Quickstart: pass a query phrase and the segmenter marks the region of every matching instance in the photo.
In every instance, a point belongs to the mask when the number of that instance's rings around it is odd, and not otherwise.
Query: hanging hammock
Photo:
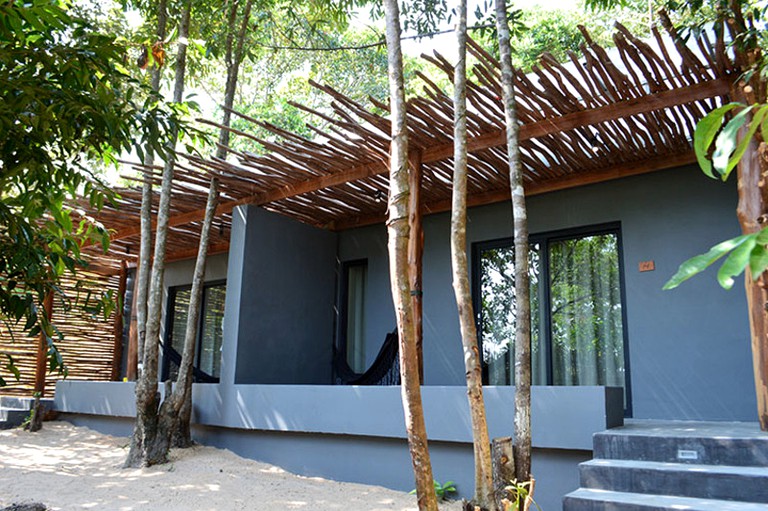
[[[333,350],[333,366],[336,385],[400,385],[400,377],[398,351],[398,342],[397,329],[387,335],[381,348],[376,358],[369,368],[363,373],[356,373],[348,364],[345,353],[337,349],[335,344]]]
[[[182,356],[171,344],[160,342],[161,346],[163,349],[164,356],[167,357],[170,362],[176,365],[176,367],[180,367],[182,358]],[[219,378],[212,376],[196,367],[193,367],[193,372],[194,382],[199,383],[219,383]]]

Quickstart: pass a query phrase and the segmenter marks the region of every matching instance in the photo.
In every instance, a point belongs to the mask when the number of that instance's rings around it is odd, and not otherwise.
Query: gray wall
[[[193,426],[193,437],[202,444],[230,450],[238,455],[279,466],[291,472],[307,476],[317,476],[334,480],[377,485],[408,492],[415,486],[407,442],[403,439],[365,437],[361,436],[293,433],[221,428],[204,426]],[[555,511],[562,508],[562,497],[579,487],[578,464],[591,459],[591,451],[548,449],[533,449],[532,471],[536,476],[537,484],[535,498],[542,510]],[[442,483],[450,480],[456,483],[459,497],[471,498],[473,492],[474,468],[472,445],[467,443],[430,441],[429,448],[435,478]],[[64,413],[61,418],[79,426],[85,426],[110,435],[128,437],[132,431],[132,420],[125,418]]]
[[[232,236],[242,236],[242,265],[237,268],[230,266],[232,278],[238,281],[237,324],[225,326],[225,343],[237,344],[234,383],[262,383],[327,384],[331,382],[331,370],[337,234],[311,227],[288,218],[256,207],[247,207],[237,210],[242,226],[233,229]]]
[[[229,449],[241,455],[272,463],[304,475],[381,485],[406,491],[414,487],[399,387],[310,385],[236,385],[222,384],[194,384],[193,389],[195,436],[202,443]],[[559,509],[561,496],[579,486],[577,464],[591,458],[592,434],[621,423],[621,407],[610,394],[620,397],[620,388],[583,387],[534,387],[532,393],[533,469],[538,482],[536,499],[543,509]],[[435,476],[440,482],[456,481],[463,496],[471,495],[474,480],[470,420],[465,388],[429,386],[423,389],[424,410]],[[130,435],[130,424],[135,413],[133,383],[113,382],[59,381],[57,385],[54,405],[66,420],[117,435]],[[514,389],[510,387],[487,387],[485,393],[491,437],[505,436],[512,433]]]
[[[723,291],[714,280],[714,270],[695,278],[673,291],[661,291],[662,284],[673,274],[682,261],[739,232],[735,216],[736,187],[707,179],[694,166],[629,178],[532,197],[528,199],[530,232],[535,233],[620,221],[624,252],[631,386],[634,418],[734,420],[755,420],[755,395],[753,387],[745,297],[739,284],[731,291]],[[424,348],[426,385],[461,385],[464,377],[456,308],[451,287],[448,213],[425,217],[424,294]],[[340,233],[339,254],[341,261],[368,258],[369,282],[367,301],[367,353],[374,356],[385,333],[395,325],[386,274],[386,232],[382,224]],[[473,243],[512,236],[511,207],[506,203],[471,209],[468,219],[468,242]],[[654,260],[656,271],[639,273],[638,262]]]
[[[411,491],[415,486],[412,467],[406,440],[353,436],[280,433],[212,428],[197,428],[194,435],[203,443],[231,450],[239,455],[280,466],[292,472],[308,476],[318,476],[335,480],[378,485],[403,491]],[[533,449],[532,471],[536,476],[536,501],[542,510],[555,511],[562,508],[562,496],[580,487],[577,464],[591,459],[591,452]],[[471,498],[473,492],[474,464],[472,444],[430,441],[429,448],[435,479],[441,482],[454,481],[460,497]]]

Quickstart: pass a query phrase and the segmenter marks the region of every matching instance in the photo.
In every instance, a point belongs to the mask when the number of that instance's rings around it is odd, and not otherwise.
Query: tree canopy
[[[146,143],[162,153],[162,134],[172,126],[179,126],[180,112],[168,109],[140,83],[132,78],[125,67],[126,47],[116,43],[115,37],[102,34],[88,21],[74,13],[65,3],[53,0],[33,0],[29,2],[6,2],[0,5],[0,185],[0,273],[4,282],[0,289],[0,317],[4,322],[16,323],[23,320],[29,335],[36,335],[42,330],[48,340],[51,368],[62,363],[53,343],[55,331],[38,308],[46,295],[60,293],[56,283],[65,272],[75,272],[78,266],[85,264],[79,249],[85,244],[96,243],[109,244],[105,229],[74,206],[82,199],[99,208],[112,194],[93,173],[94,161],[113,163],[117,155]]]

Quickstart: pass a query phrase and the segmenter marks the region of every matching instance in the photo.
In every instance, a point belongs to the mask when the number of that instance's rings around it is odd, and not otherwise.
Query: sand
[[[19,502],[43,502],[50,510],[167,511],[303,510],[312,511],[349,510],[353,511],[416,510],[415,496],[385,488],[295,475],[274,466],[242,458],[229,451],[204,446],[172,451],[170,464],[141,469],[122,469],[121,465],[126,456],[128,439],[104,435],[84,427],[76,427],[64,421],[45,422],[43,430],[37,433],[29,433],[19,429],[0,431],[0,508]],[[443,511],[458,511],[461,506],[456,502],[440,506]]]

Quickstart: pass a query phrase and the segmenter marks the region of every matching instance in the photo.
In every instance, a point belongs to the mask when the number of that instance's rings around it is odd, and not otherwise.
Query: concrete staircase
[[[563,503],[563,511],[670,511],[675,510],[698,511],[768,511],[768,434],[760,432],[757,424],[668,421],[628,421],[625,426],[596,434],[594,438],[594,460],[580,464],[581,488],[565,496]]]
[[[20,426],[28,417],[34,401],[33,398],[20,397],[0,396],[0,430],[9,429]],[[53,399],[45,398],[40,400],[46,410],[53,410]]]

